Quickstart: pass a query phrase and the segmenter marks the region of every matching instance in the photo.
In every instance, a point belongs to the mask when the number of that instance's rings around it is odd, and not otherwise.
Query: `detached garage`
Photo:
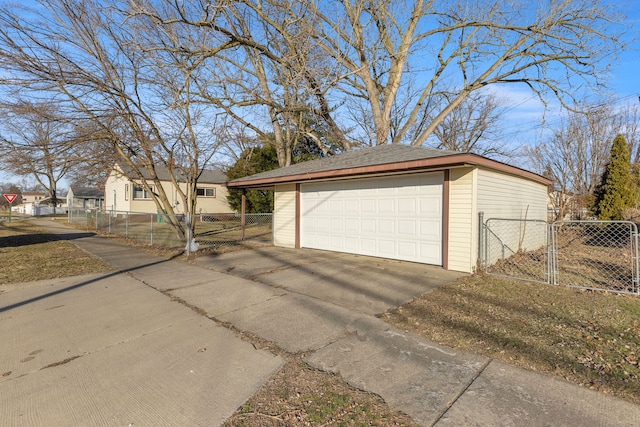
[[[547,220],[547,189],[551,182],[543,177],[512,166],[472,154],[400,145],[382,145],[307,162],[231,181],[227,184],[231,189],[272,188],[274,192],[273,242],[276,246],[319,249],[438,265],[451,270],[472,272],[476,266],[478,254],[479,211],[486,218],[534,219]]]

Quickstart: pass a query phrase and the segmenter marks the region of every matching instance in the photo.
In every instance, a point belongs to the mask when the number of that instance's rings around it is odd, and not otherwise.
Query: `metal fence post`
[[[95,209],[95,229],[98,230],[99,230],[98,225],[98,209]]]
[[[553,274],[552,272],[554,263],[553,257],[555,253],[553,249],[553,223],[547,225],[547,249],[546,247],[547,255],[547,283],[552,284],[552,280]]]
[[[479,270],[484,268],[485,253],[484,252],[484,242],[485,238],[484,233],[484,212],[480,211],[478,214],[478,258],[477,263]]]
[[[632,224],[632,246],[634,265],[633,272],[634,270],[633,284],[636,294],[640,294],[640,268],[639,264],[638,243],[638,230],[636,224]]]
[[[153,246],[153,220],[154,216],[152,213],[150,216],[150,245]]]
[[[129,212],[127,212],[125,216],[125,238],[128,238],[129,220]]]
[[[186,249],[187,255],[188,257],[191,253],[192,242],[191,223],[191,212],[186,212],[186,236],[187,240]]]
[[[549,283],[552,285],[558,285],[557,281],[558,275],[556,269],[558,259],[556,259],[558,252],[556,246],[558,242],[556,238],[556,223],[554,220],[549,227],[551,231],[551,243],[549,246],[549,264],[549,272],[551,276],[549,278]]]

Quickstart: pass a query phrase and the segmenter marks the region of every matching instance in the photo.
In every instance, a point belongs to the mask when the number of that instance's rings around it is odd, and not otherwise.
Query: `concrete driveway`
[[[430,292],[466,274],[448,271],[436,266],[332,252],[308,249],[293,249],[274,247],[261,247],[253,249],[213,255],[198,258],[195,262],[199,265],[215,271],[244,278],[291,292],[307,296],[365,314],[375,315],[408,302],[417,296]]]
[[[0,337],[5,345],[0,357],[0,425],[123,425],[148,426],[219,425],[283,365],[281,358],[251,345],[222,325],[260,337],[291,353],[303,353],[309,366],[336,374],[355,387],[381,396],[390,406],[411,416],[421,426],[611,425],[638,426],[640,406],[560,380],[439,345],[414,334],[399,330],[372,315],[403,303],[461,276],[436,267],[319,251],[261,248],[201,258],[193,264],[159,258],[112,240],[96,237],[74,238],[74,244],[111,264],[117,271],[105,275],[0,287]],[[70,229],[44,220],[40,224],[52,232],[68,235]]]

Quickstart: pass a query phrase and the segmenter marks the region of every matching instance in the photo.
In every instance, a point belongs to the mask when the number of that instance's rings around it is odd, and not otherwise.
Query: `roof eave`
[[[226,186],[230,188],[260,188],[269,187],[279,184],[317,180],[321,180],[371,175],[399,172],[404,172],[458,167],[465,166],[481,166],[529,179],[548,186],[552,184],[550,180],[531,172],[470,153],[462,153],[449,156],[445,156],[409,161],[350,168],[281,176],[279,177],[245,180],[237,182],[227,182]]]

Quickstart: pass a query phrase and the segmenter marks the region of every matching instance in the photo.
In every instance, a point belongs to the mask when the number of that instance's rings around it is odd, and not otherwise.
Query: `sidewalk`
[[[179,261],[167,261],[111,240],[98,237],[89,237],[72,240],[77,246],[100,257],[128,276],[162,292],[176,297],[213,319],[229,323],[241,330],[253,333],[292,353],[308,352],[307,362],[314,367],[339,374],[353,386],[379,395],[392,407],[408,414],[420,425],[455,426],[466,425],[489,426],[633,426],[640,425],[640,407],[629,402],[582,388],[577,385],[501,363],[484,357],[439,346],[423,338],[396,329],[372,315],[279,286],[271,286]],[[51,221],[39,220],[38,224],[55,233],[68,233],[70,229]],[[249,385],[244,385],[247,397],[257,390],[264,378]],[[166,339],[162,345],[171,345]],[[274,364],[268,364],[272,373]],[[155,340],[148,337],[149,345]]]

